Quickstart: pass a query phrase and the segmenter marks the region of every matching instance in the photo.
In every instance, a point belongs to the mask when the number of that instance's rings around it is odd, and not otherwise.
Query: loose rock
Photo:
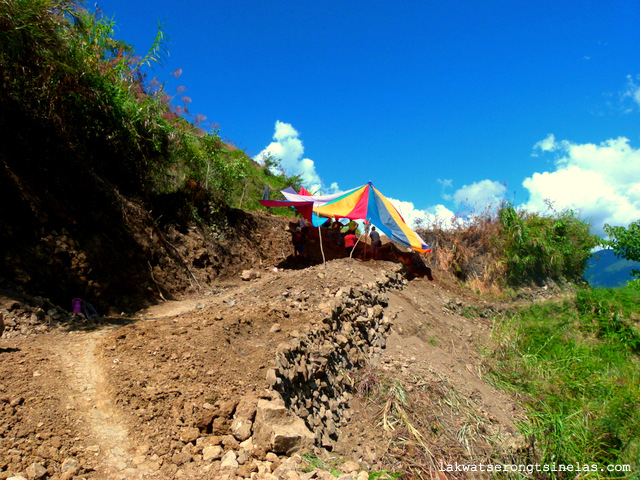
[[[239,466],[235,452],[231,450],[225,454],[222,458],[220,466],[221,469],[237,469]]]

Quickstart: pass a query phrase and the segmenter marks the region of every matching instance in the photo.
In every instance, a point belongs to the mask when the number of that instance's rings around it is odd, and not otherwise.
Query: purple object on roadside
[[[72,300],[73,312],[74,314],[83,312],[82,311],[82,300],[78,298],[76,298]]]

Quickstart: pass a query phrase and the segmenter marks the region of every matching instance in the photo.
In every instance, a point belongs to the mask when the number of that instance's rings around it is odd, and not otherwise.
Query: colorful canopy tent
[[[266,207],[293,207],[305,218],[310,221],[312,221],[313,215],[313,203],[306,201],[292,201],[270,200],[260,200],[259,203]]]
[[[347,218],[351,220],[367,220],[375,226],[392,240],[421,253],[429,252],[430,248],[419,236],[407,226],[404,220],[395,207],[370,182],[365,185],[339,194],[322,196],[313,196],[296,194],[292,188],[281,191],[287,200],[278,202],[278,205],[270,205],[266,202],[260,201],[265,206],[294,206],[307,220],[310,206],[312,212],[311,219],[315,225],[319,225],[317,217],[334,218]],[[308,205],[299,206],[300,202]]]
[[[303,217],[317,226],[319,225],[318,216],[313,214],[313,209],[326,204],[342,196],[347,192],[336,194],[320,196],[313,196],[303,187],[298,194],[291,186],[286,189],[281,191],[287,200],[262,200],[258,202],[266,207],[294,207]],[[356,189],[348,191],[354,191]]]

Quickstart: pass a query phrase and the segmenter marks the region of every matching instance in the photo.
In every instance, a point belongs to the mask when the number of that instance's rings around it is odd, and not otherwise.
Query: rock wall
[[[278,392],[291,412],[303,419],[309,430],[315,434],[316,444],[330,450],[338,437],[338,428],[350,420],[348,405],[354,387],[349,373],[363,367],[371,357],[379,353],[385,348],[387,336],[392,322],[385,314],[384,308],[388,303],[386,291],[405,287],[407,281],[399,272],[393,272],[360,287],[342,287],[329,302],[322,303],[318,307],[325,315],[322,324],[313,325],[306,331],[296,335],[291,341],[279,345],[276,351],[275,367],[268,371],[267,378],[273,389]]]

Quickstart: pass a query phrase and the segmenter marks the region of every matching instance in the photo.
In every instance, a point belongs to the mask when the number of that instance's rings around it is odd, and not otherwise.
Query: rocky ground
[[[437,462],[507,459],[526,448],[514,425],[521,414],[511,399],[483,380],[480,350],[490,340],[491,314],[498,308],[434,279],[405,280],[397,263],[342,259],[303,269],[276,269],[267,264],[231,279],[214,281],[205,290],[178,301],[167,301],[131,315],[111,316],[90,320],[69,314],[41,299],[1,297],[0,308],[8,328],[0,342],[0,478],[269,478],[295,479],[326,476],[332,469],[346,478],[367,478],[373,472],[432,471]]]

